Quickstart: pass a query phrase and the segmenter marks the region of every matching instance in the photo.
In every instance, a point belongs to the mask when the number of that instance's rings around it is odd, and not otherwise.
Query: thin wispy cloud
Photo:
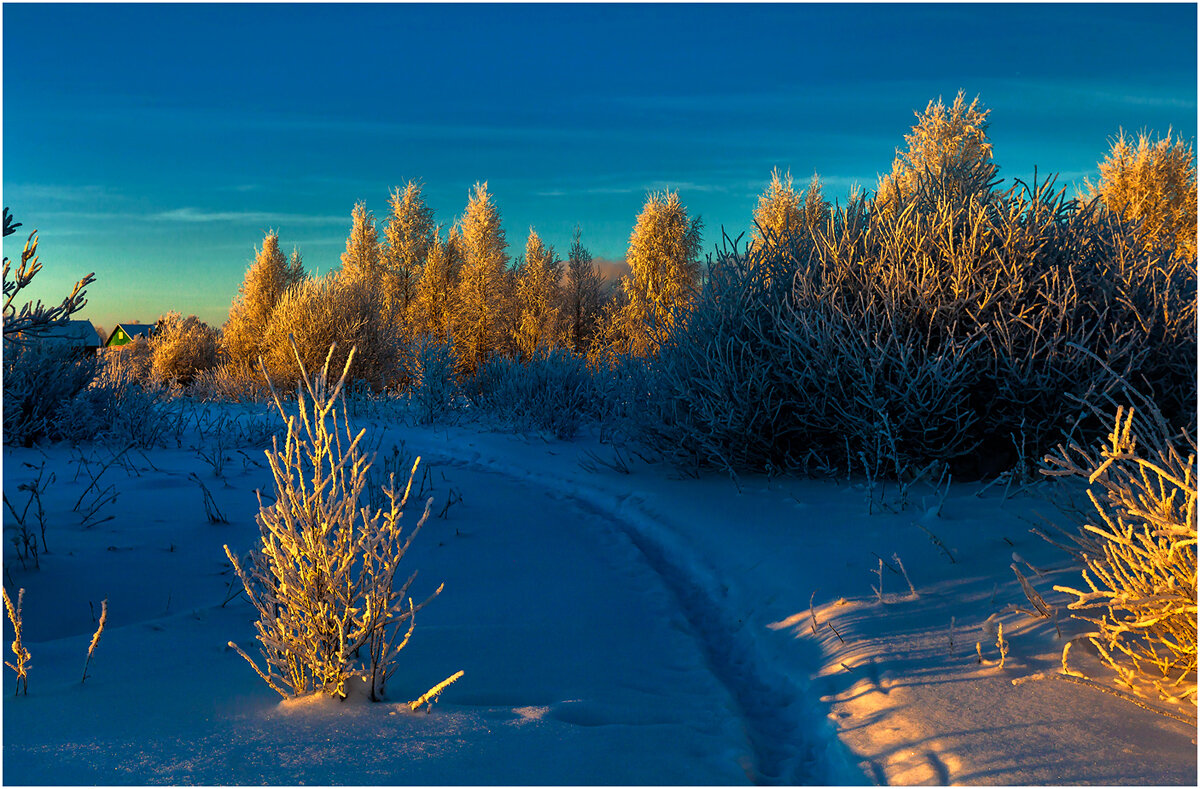
[[[208,211],[191,207],[183,207],[153,214],[149,218],[158,221],[171,221],[189,223],[291,224],[314,225],[347,224],[345,216],[329,216],[253,211]]]

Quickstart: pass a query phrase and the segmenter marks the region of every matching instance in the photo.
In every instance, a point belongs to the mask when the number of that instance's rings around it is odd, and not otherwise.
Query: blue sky
[[[3,201],[26,227],[40,229],[43,269],[33,296],[56,301],[81,273],[97,272],[84,315],[105,326],[175,310],[221,324],[264,231],[278,228],[284,248],[300,247],[310,271],[336,268],[356,199],[383,216],[390,187],[421,178],[438,221],[448,225],[462,211],[471,184],[486,179],[499,204],[513,256],[521,252],[530,225],[564,253],[576,223],[595,256],[620,259],[647,191],[672,187],[706,224],[705,248],[743,231],[773,167],[790,168],[800,183],[818,171],[830,197],[844,196],[853,182],[872,188],[926,102],[964,90],[989,106],[995,158],[1007,178],[1058,171],[1067,185],[1091,175],[1119,127],[1197,134],[1197,8],[1194,4],[938,5],[55,5],[6,3],[3,8]],[[5,240],[5,255],[18,256],[25,232]]]

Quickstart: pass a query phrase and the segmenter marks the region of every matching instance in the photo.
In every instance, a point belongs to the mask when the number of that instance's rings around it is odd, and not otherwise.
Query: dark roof
[[[148,337],[152,335],[155,327],[155,324],[117,324],[115,328],[120,328],[132,339],[139,336],[143,336]]]
[[[52,327],[39,333],[40,338],[47,340],[66,342],[86,346],[97,347],[101,345],[100,337],[90,320],[72,320],[62,325]]]

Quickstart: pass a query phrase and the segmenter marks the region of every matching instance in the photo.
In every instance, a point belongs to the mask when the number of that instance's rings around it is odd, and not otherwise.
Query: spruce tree
[[[460,226],[462,249],[462,267],[453,327],[455,341],[461,350],[461,358],[468,370],[473,370],[490,356],[504,349],[508,341],[506,326],[510,308],[507,244],[499,210],[484,182],[475,184]]]
[[[559,285],[562,274],[562,263],[557,257],[552,246],[547,247],[532,227],[526,245],[523,263],[517,271],[516,288],[518,315],[516,343],[519,352],[526,357],[532,356],[539,350],[549,348],[557,344],[558,299]]]
[[[588,354],[601,307],[601,278],[591,254],[581,243],[581,231],[578,225],[575,229],[566,267],[566,274],[563,292],[563,311],[565,323],[566,343],[577,354]]]
[[[632,233],[626,259],[632,271],[621,280],[625,302],[618,316],[620,341],[626,351],[637,356],[654,354],[663,335],[672,329],[679,314],[690,305],[695,296],[699,282],[700,268],[698,259],[702,227],[701,218],[690,219],[676,192],[649,194]]]

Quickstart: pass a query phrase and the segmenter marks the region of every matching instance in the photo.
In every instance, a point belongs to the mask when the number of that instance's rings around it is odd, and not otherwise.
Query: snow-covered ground
[[[3,781],[7,784],[694,784],[785,783],[1186,784],[1197,782],[1196,728],[1107,694],[1052,678],[1013,684],[1013,680],[1058,670],[1062,643],[1053,622],[1010,610],[1029,606],[1010,566],[1014,562],[1051,604],[1061,602],[1050,586],[1078,578],[1062,553],[1028,531],[1060,516],[1040,496],[956,483],[943,498],[928,487],[909,491],[908,508],[898,512],[895,485],[868,503],[863,481],[813,481],[713,474],[691,479],[622,451],[630,473],[618,471],[613,448],[588,435],[570,443],[483,430],[476,426],[414,427],[378,419],[359,419],[383,458],[396,446],[425,459],[435,512],[404,560],[418,598],[445,582],[445,592],[420,613],[385,703],[312,699],[283,702],[226,643],[232,639],[254,657],[253,611],[236,589],[221,545],[244,553],[257,539],[255,488],[271,489],[260,449],[225,447],[221,477],[196,449],[214,457],[215,431],[182,433],[180,448],[128,452],[99,474],[115,450],[99,446],[4,449],[4,491],[19,512],[29,494],[16,490],[45,464],[46,546],[40,569],[22,569],[11,544],[13,515],[5,510],[5,588],[25,588],[25,642],[32,655],[28,696],[13,697],[14,673],[4,670]],[[406,702],[461,668],[466,673],[427,714],[409,712]],[[83,661],[103,598],[109,601],[109,621],[82,685]],[[80,512],[111,484],[119,495],[82,528]],[[210,523],[195,473],[229,523]],[[1102,677],[1092,657],[1076,645],[1072,666]],[[1002,621],[1010,652],[1000,669],[995,623]],[[1057,624],[1067,638],[1082,629],[1064,616]]]

